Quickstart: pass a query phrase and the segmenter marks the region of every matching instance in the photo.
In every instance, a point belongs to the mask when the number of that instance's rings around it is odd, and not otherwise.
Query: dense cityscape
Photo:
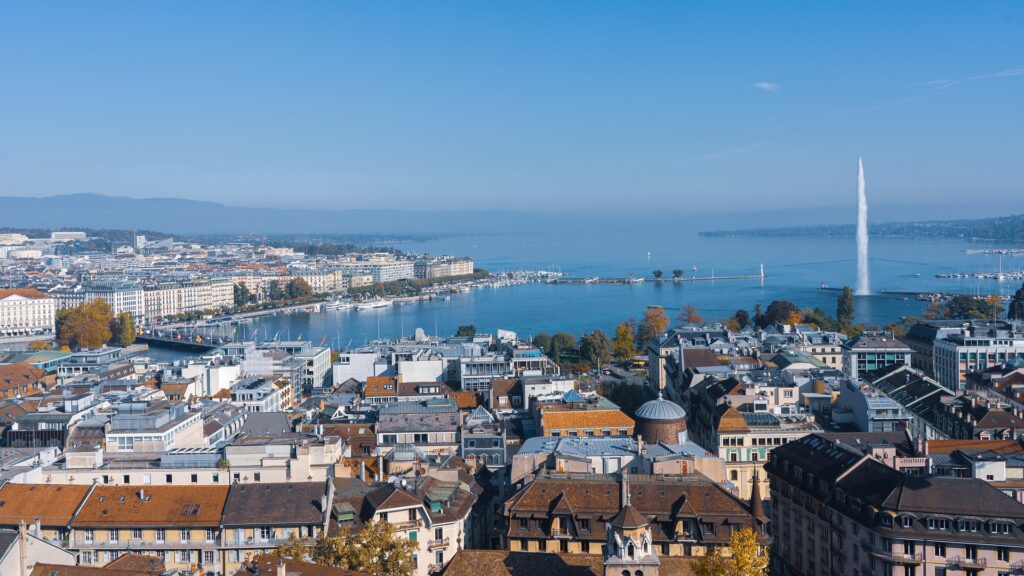
[[[624,320],[613,333],[539,333],[528,339],[503,328],[488,334],[468,322],[449,336],[421,330],[351,346],[248,331],[249,317],[281,314],[380,314],[405,302],[456,297],[475,286],[562,280],[553,274],[494,275],[473,267],[473,260],[319,244],[310,254],[247,240],[205,244],[142,237],[101,247],[84,231],[59,230],[39,239],[12,232],[1,235],[0,346],[2,465],[0,528],[13,554],[1,573],[78,574],[65,566],[108,574],[331,574],[416,575],[579,569],[595,574],[727,574],[769,569],[779,573],[932,574],[937,569],[1010,574],[1024,566],[1024,397],[1024,288],[1008,303],[963,295],[930,304],[923,315],[880,328],[856,324],[853,290],[837,291],[835,314],[780,301],[707,322],[694,306],[646,308],[637,322]],[[654,271],[650,281],[681,280],[678,271]]]

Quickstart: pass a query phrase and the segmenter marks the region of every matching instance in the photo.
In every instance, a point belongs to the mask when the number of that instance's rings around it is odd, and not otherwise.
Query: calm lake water
[[[704,238],[689,230],[682,229],[535,235],[502,234],[445,238],[424,242],[395,244],[405,251],[473,256],[478,266],[494,271],[525,269],[557,270],[571,276],[650,276],[652,269],[684,269],[687,276],[700,275],[756,274],[761,263],[765,266],[766,279],[675,284],[604,285],[558,285],[536,284],[493,289],[480,289],[442,301],[420,302],[370,311],[329,311],[312,314],[300,313],[267,317],[253,322],[248,331],[258,330],[261,337],[299,338],[344,347],[380,337],[395,337],[422,328],[430,334],[450,335],[461,324],[474,324],[479,331],[514,330],[524,337],[542,331],[567,331],[578,334],[595,329],[611,332],[619,321],[641,317],[647,304],[663,305],[674,318],[683,305],[693,304],[707,321],[728,318],[738,307],[750,310],[758,303],[765,307],[774,299],[787,299],[802,307],[820,307],[833,314],[837,292],[820,289],[823,283],[833,287],[856,284],[854,239],[786,238],[780,239]],[[1012,293],[1021,283],[1014,281],[936,279],[935,273],[952,272],[1012,271],[1024,268],[1024,258],[963,254],[963,248],[984,248],[992,245],[951,240],[917,240],[874,238],[871,245],[872,291]],[[857,298],[857,321],[880,325],[923,311],[924,303],[882,294]]]

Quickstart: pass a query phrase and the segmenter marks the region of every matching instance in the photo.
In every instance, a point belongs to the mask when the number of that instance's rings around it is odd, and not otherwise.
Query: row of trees
[[[681,269],[673,269],[671,272],[673,279],[681,279],[685,272]],[[664,276],[664,270],[656,269],[652,271],[653,278],[658,279],[662,279]]]
[[[97,348],[109,343],[119,346],[127,346],[134,343],[136,334],[132,315],[126,311],[115,316],[111,307],[104,299],[97,299],[72,308],[59,311],[56,316],[56,335],[58,344],[69,349],[80,349]]]

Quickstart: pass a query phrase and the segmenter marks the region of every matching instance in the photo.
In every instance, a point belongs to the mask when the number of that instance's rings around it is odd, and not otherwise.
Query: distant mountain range
[[[889,222],[869,225],[870,236],[879,236],[917,238],[956,238],[1010,242],[1024,242],[1024,214],[997,217],[973,219],[943,220],[912,222]],[[855,236],[855,225],[840,225],[806,226],[708,231],[700,232],[702,236],[715,237],[849,237]]]
[[[143,199],[92,194],[69,194],[43,197],[22,197],[0,196],[0,228],[82,228],[127,230],[145,229],[177,234],[384,234],[389,233],[414,234],[485,233],[552,226],[557,224],[555,217],[503,211],[340,210],[322,210],[234,207],[212,202],[172,198]]]

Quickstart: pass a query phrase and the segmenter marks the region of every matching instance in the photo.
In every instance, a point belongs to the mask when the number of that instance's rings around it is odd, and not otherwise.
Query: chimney
[[[19,525],[18,554],[18,570],[19,576],[28,576],[27,538],[27,531],[25,522],[23,520]]]
[[[366,478],[366,466],[365,461],[361,461],[360,464],[360,478],[365,484]]]
[[[143,501],[145,500],[145,495],[144,488],[140,488],[138,495],[140,500]]]
[[[287,576],[286,565],[285,560],[282,558],[278,560],[275,569],[275,576]]]
[[[378,469],[377,476],[377,482],[383,481],[384,468],[383,459],[383,455],[378,453],[377,462]]]

